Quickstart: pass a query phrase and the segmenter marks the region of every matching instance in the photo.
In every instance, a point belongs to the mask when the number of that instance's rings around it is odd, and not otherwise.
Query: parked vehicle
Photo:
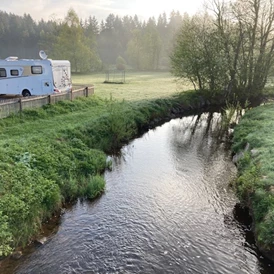
[[[72,90],[71,77],[71,73],[70,62],[67,60],[55,60],[47,59],[47,56],[44,51],[40,51],[39,54],[41,58],[36,60],[32,59],[19,59],[16,57],[9,57],[4,60],[0,60],[0,94],[7,94],[27,96],[36,95],[47,95],[62,92],[68,92]]]

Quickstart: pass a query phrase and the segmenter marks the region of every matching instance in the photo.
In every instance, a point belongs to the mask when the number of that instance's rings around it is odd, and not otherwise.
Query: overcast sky
[[[157,19],[158,15],[164,12],[169,15],[172,10],[178,11],[182,14],[186,12],[192,15],[198,11],[203,9],[203,4],[204,0],[0,0],[0,10],[15,14],[17,15],[30,14],[34,20],[39,20],[43,18],[44,20],[55,19],[63,19],[70,8],[73,8],[81,19],[87,19],[90,15],[96,17],[98,21],[105,20],[110,13],[122,17],[125,15],[129,15],[134,16],[136,13],[141,20],[146,20],[153,15]]]

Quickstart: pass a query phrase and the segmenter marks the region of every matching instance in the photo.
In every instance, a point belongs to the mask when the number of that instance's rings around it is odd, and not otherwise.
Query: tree
[[[80,24],[80,21],[77,15],[73,9],[70,9],[63,23],[59,27],[59,35],[53,48],[53,57],[57,59],[66,59],[70,60],[72,69],[76,72],[85,72],[90,71],[92,66],[92,62],[95,58],[95,54],[91,49],[89,43],[90,41],[85,37],[83,28]]]
[[[237,97],[241,101],[259,102],[263,98],[262,93],[270,71],[274,64],[274,4],[272,0],[239,0],[227,3],[214,0],[212,10],[214,15],[202,23],[198,23],[197,16],[185,21],[179,35],[173,52],[171,58],[173,73],[179,77],[188,77],[193,83],[197,87],[202,90],[209,90],[215,93],[222,94],[224,99]],[[208,17],[205,13],[204,18]]]
[[[212,95],[223,89],[224,84],[227,79],[226,72],[226,61],[223,50],[218,39],[214,19],[207,14],[202,15],[204,16],[198,15],[191,17],[184,17],[181,30],[178,36],[175,44],[175,48],[171,57],[172,71],[176,77],[187,77],[193,84],[195,89],[211,91]]]
[[[159,64],[159,60],[161,49],[161,45],[162,45],[159,33],[156,27],[156,23],[154,18],[149,18],[148,22],[145,28],[144,29],[143,46],[143,50],[142,54],[143,58],[143,69],[154,70],[154,69],[158,69]]]
[[[139,70],[141,70],[141,62],[142,44],[142,32],[140,29],[136,29],[132,31],[132,39],[128,42],[126,54],[130,64]]]
[[[102,67],[102,63],[100,59],[98,51],[97,38],[99,31],[99,26],[97,21],[95,17],[90,16],[84,25],[84,34],[86,38],[86,42],[90,50],[91,55],[90,56],[90,70],[93,71],[100,70]]]
[[[138,28],[132,31],[132,38],[129,42],[127,48],[127,56],[131,65],[139,70],[153,70],[158,68],[161,48],[161,42],[160,38],[159,33],[156,27],[156,23],[154,18],[150,18],[147,23],[142,28]]]

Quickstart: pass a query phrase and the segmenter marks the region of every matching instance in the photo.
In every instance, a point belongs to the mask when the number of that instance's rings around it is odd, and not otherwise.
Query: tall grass
[[[235,103],[231,103],[227,102],[226,103],[225,107],[222,109],[221,114],[220,132],[223,133],[223,132],[227,132],[229,128],[233,128],[238,123],[244,112],[244,110],[241,106],[239,102],[236,101]]]

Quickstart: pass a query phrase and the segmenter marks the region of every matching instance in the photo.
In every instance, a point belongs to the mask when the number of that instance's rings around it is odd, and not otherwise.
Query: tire
[[[29,90],[23,90],[22,93],[23,97],[27,97],[31,96],[31,92],[30,94]]]

